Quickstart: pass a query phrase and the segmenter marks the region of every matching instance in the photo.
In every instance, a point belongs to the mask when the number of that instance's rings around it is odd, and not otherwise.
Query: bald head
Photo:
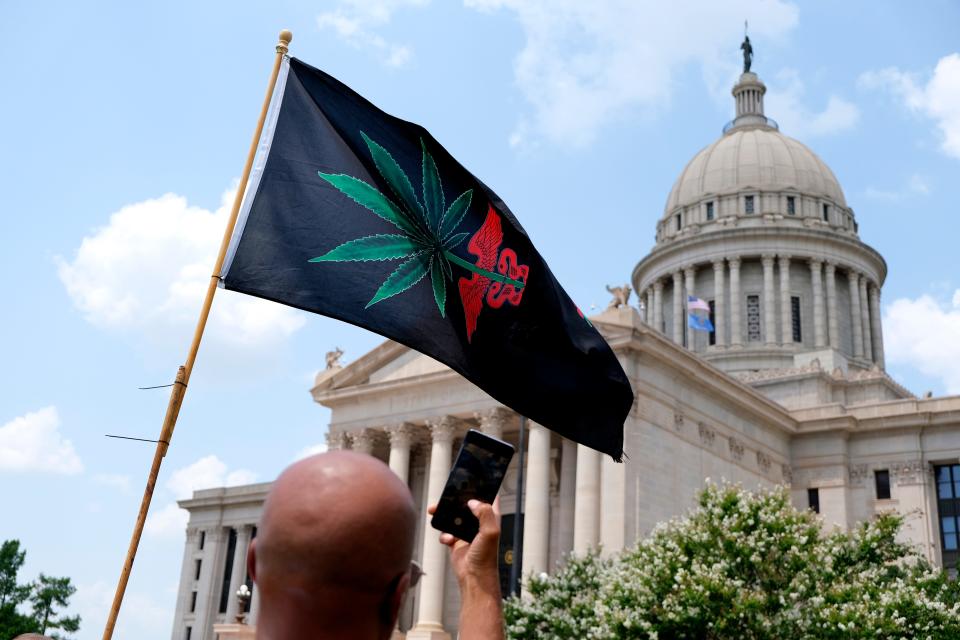
[[[316,455],[297,462],[284,471],[275,482],[266,500],[256,542],[256,576],[263,586],[275,579],[316,589],[332,586],[354,590],[382,590],[399,574],[408,569],[412,556],[416,522],[416,513],[410,491],[387,466],[372,456],[346,451],[338,451]]]

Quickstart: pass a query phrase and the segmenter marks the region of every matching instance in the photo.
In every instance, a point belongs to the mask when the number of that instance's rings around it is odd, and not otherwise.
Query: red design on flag
[[[487,271],[493,271],[526,284],[529,273],[529,265],[519,265],[516,252],[508,248],[500,249],[503,239],[503,235],[500,218],[492,206],[488,204],[488,212],[483,224],[469,241],[467,248],[469,252],[477,257],[476,266]],[[485,300],[491,308],[497,309],[508,303],[515,306],[520,304],[525,287],[518,291],[514,285],[492,280],[475,272],[470,279],[460,277],[458,284],[465,315],[468,342],[472,341],[472,336],[477,326],[477,321]]]

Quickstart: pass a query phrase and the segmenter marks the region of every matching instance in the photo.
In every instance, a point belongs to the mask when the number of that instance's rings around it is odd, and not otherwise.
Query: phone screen
[[[479,522],[466,505],[471,498],[487,503],[492,503],[501,485],[514,450],[509,444],[475,430],[470,430],[465,437],[455,463],[451,471],[431,523],[433,527],[467,541],[472,541],[478,531]]]

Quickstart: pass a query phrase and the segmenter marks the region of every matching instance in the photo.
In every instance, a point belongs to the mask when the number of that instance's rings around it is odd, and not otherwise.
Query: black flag
[[[512,213],[496,194],[464,168],[422,127],[386,114],[333,77],[292,58],[282,68],[250,182],[220,278],[223,287],[347,321],[411,347],[451,367],[506,406],[562,435],[621,460],[624,423],[633,401],[631,386],[612,350],[560,286]]]

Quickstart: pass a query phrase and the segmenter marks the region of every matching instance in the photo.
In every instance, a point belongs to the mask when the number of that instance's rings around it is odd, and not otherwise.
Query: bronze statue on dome
[[[745,39],[741,45],[740,49],[743,51],[744,64],[743,69],[743,73],[749,73],[751,68],[753,53],[753,49],[748,36],[745,35]]]

